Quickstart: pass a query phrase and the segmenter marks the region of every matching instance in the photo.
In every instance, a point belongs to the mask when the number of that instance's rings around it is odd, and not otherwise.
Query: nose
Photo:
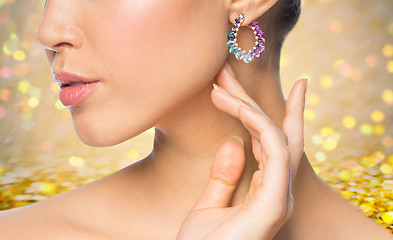
[[[83,41],[83,34],[77,23],[78,22],[76,18],[78,16],[76,7],[74,3],[79,1],[65,0],[48,0],[45,5],[42,17],[41,22],[38,29],[38,40],[46,49],[54,52],[59,53],[63,51],[68,48],[74,48],[78,49],[82,47]]]

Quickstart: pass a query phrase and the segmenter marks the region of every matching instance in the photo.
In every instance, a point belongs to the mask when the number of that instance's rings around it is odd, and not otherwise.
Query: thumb
[[[209,179],[206,187],[200,198],[193,207],[193,210],[208,208],[222,208],[226,207],[230,204],[233,194],[244,168],[245,163],[244,142],[239,136],[232,137],[220,147],[214,159]]]

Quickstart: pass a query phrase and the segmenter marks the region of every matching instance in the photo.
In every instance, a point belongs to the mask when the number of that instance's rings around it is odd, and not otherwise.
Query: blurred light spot
[[[3,45],[3,51],[5,55],[10,55],[19,48],[19,41],[17,35],[15,33],[11,33],[9,36],[9,38]]]
[[[393,35],[393,22],[392,22],[388,25],[387,30],[390,35]]]
[[[353,128],[356,124],[356,120],[351,116],[345,116],[342,121],[343,126],[347,128]]]
[[[309,109],[305,109],[304,114],[304,118],[306,121],[310,121],[314,120],[316,115],[314,111],[315,110]]]
[[[52,149],[53,145],[52,142],[43,142],[41,145],[41,147],[42,151],[47,152]]]
[[[315,155],[316,160],[319,162],[325,162],[327,158],[325,154],[322,152],[317,152]]]
[[[355,69],[352,69],[351,73],[350,71],[350,76],[351,80],[356,81],[357,81],[361,80],[362,76],[362,74],[359,70]]]
[[[37,107],[39,104],[39,99],[35,97],[32,97],[28,99],[28,105],[33,108]]]
[[[368,203],[363,203],[359,206],[360,208],[360,210],[368,216],[370,216],[374,213],[374,209],[373,206]]]
[[[345,61],[341,59],[339,59],[334,62],[334,67],[337,71],[338,69],[341,65],[345,63]]]
[[[393,224],[393,212],[385,212],[383,213],[382,213],[381,217],[384,222],[388,224]]]
[[[0,68],[0,76],[3,78],[10,78],[11,76],[11,69],[9,67],[5,66],[4,66]]]
[[[374,126],[374,133],[377,135],[383,135],[385,132],[385,126],[381,124],[378,124]]]
[[[26,94],[29,90],[31,87],[31,86],[30,82],[26,81],[27,80],[23,80],[19,82],[18,85],[18,89],[21,93]]]
[[[321,136],[323,136],[325,137],[333,133],[335,131],[330,127],[324,127],[320,130]]]
[[[308,105],[310,106],[314,106],[318,104],[319,100],[319,98],[317,94],[313,93],[309,95],[308,95],[306,99]]]
[[[83,168],[85,165],[85,161],[82,157],[74,156],[70,156],[69,160],[68,160],[70,165],[78,168]]]
[[[324,77],[323,75],[320,79],[320,84],[323,88],[327,88],[331,87],[332,83],[332,78],[330,76],[326,75]]]
[[[348,170],[341,170],[339,173],[339,175],[340,179],[341,179],[345,181],[347,181],[351,178]]]
[[[382,94],[382,98],[385,102],[389,104],[393,104],[393,91],[390,89],[385,89]]]
[[[319,135],[315,134],[314,136],[313,134],[312,141],[314,145],[321,145],[323,142],[323,138]]]
[[[334,141],[339,141],[341,138],[341,134],[337,132],[333,132],[331,135],[332,139],[336,140]]]
[[[11,89],[6,88],[4,89],[2,89],[0,93],[0,99],[5,102],[7,102],[9,100],[10,90]]]
[[[352,197],[352,193],[348,191],[344,190],[345,191],[340,191],[341,196],[347,199],[350,199]]]
[[[363,156],[362,159],[362,161],[361,161],[364,166],[369,167],[374,167],[377,163],[376,159],[374,159],[368,156]]]
[[[393,147],[393,138],[390,136],[384,136],[382,140],[382,144],[385,148],[389,148]],[[393,160],[393,157],[392,158]]]
[[[132,150],[129,150],[127,154],[129,158],[134,159],[138,158],[139,156],[139,151],[135,149],[130,149]]]
[[[331,137],[329,137],[323,141],[323,149],[327,150],[329,150],[327,151],[332,150],[336,148],[338,143],[337,140]]]
[[[23,113],[22,111],[21,117],[24,122],[29,122],[33,119],[33,115],[32,111],[24,111]]]
[[[393,55],[393,45],[387,44],[383,47],[383,54],[387,57],[392,57]]]
[[[352,69],[350,65],[346,63],[341,64],[338,68],[338,71],[341,76],[347,77],[351,75],[352,71]]]
[[[372,157],[380,161],[381,161],[385,158],[385,154],[383,152],[379,151],[375,151],[372,155]]]
[[[392,169],[391,165],[384,163],[382,164],[381,164],[380,168],[379,168],[381,172],[385,175],[389,175],[393,173],[393,169]]]
[[[368,66],[371,67],[375,67],[378,63],[378,61],[376,57],[374,56],[367,56],[365,61]]]
[[[378,110],[374,110],[371,114],[371,118],[374,122],[378,122],[376,123],[383,121],[384,119],[384,113],[382,111]]]
[[[58,93],[60,89],[59,85],[54,82],[52,82],[50,86],[51,90],[56,93]]]
[[[59,99],[57,100],[56,100],[55,104],[55,108],[59,110],[62,110],[66,108]]]
[[[387,159],[388,162],[392,164],[393,164],[393,154],[391,154]]]
[[[25,53],[21,50],[18,50],[14,52],[13,55],[14,60],[19,61],[23,61],[26,57]]]
[[[337,33],[341,32],[343,28],[341,21],[337,20],[333,20],[332,22],[331,20],[329,27],[332,32]]]
[[[34,97],[39,99],[40,97],[41,99],[41,89],[40,89],[36,87],[32,87],[29,91],[28,93],[30,97]]]
[[[371,135],[373,131],[373,127],[369,124],[363,124],[360,126],[360,130],[362,134],[367,135]]]
[[[5,111],[3,107],[1,105],[0,108],[0,119],[4,117],[5,113]]]
[[[39,187],[39,191],[43,193],[46,193],[55,191],[56,187],[54,183],[48,182],[41,182],[40,186]]]
[[[393,60],[392,60],[388,62],[386,68],[389,73],[393,73]]]

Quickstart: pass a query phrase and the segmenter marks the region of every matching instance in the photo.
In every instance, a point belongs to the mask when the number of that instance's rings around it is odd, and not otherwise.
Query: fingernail
[[[228,62],[225,63],[227,70],[232,74],[230,75],[235,76],[235,74],[232,68]]]
[[[230,139],[233,139],[237,141],[243,145],[244,145],[244,143],[243,139],[239,136],[235,136],[237,135],[230,137]]]
[[[213,82],[213,86],[215,90],[222,92],[229,95],[233,95],[227,92],[221,87],[217,85],[214,83]]]
[[[250,105],[243,100],[242,99],[241,104],[242,106],[250,110],[255,112],[255,109]]]

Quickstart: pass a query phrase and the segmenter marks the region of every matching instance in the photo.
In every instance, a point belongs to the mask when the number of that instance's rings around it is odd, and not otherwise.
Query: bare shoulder
[[[126,226],[130,224],[130,217],[126,221],[126,216],[132,216],[134,208],[132,206],[136,207],[136,203],[130,202],[139,191],[136,183],[139,181],[126,181],[130,178],[137,177],[140,164],[136,164],[130,166],[110,175],[63,193],[57,195],[51,198],[26,206],[10,210],[0,211],[0,230],[2,238],[10,240],[17,239],[37,239],[41,240],[50,239],[112,239],[113,235],[124,232],[129,232]],[[120,227],[125,229],[115,229]],[[124,219],[127,224],[124,224]]]

